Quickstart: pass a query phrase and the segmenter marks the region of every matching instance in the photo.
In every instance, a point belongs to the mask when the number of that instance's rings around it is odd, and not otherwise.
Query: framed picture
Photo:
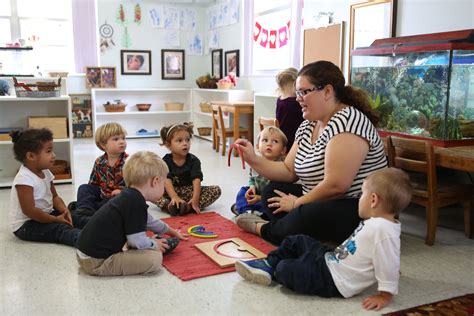
[[[106,88],[115,88],[116,86],[116,68],[114,67],[102,67],[100,68],[101,74],[101,87]]]
[[[86,87],[91,88],[100,88],[101,86],[101,71],[100,67],[87,67],[86,70]]]
[[[223,77],[222,74],[222,58],[223,50],[221,49],[211,50],[211,75],[217,79],[221,79]]]
[[[185,50],[174,50],[168,49],[170,50],[161,49],[162,73],[162,80],[185,80]]]
[[[231,51],[226,51],[225,54],[225,75],[227,76],[229,72],[233,72],[238,78],[239,74],[239,50],[235,50]]]
[[[121,50],[121,75],[152,75],[151,68],[152,67],[151,60],[151,51],[147,50]]]
[[[375,39],[394,37],[396,34],[395,30],[396,22],[397,0],[378,0],[376,1],[370,1],[351,5],[350,24],[350,30],[349,53],[353,50],[359,47],[366,47],[371,45]],[[351,58],[349,58],[349,72],[351,68]]]

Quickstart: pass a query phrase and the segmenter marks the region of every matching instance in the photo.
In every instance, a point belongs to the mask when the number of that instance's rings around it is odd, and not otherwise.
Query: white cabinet
[[[254,144],[256,144],[257,139],[259,130],[258,117],[276,118],[276,104],[278,97],[276,94],[268,93],[255,93],[254,98]]]
[[[159,132],[162,127],[173,124],[186,122],[191,120],[191,89],[157,89],[92,89],[93,125],[95,129],[101,125],[110,122],[116,122],[120,124],[127,130],[128,138],[156,137],[159,135],[140,135],[136,133],[140,130],[151,132],[155,130]],[[115,103],[115,100],[119,100],[127,105],[124,112],[106,112],[104,105],[108,102]],[[165,104],[171,102],[179,102],[184,104],[183,111],[166,111]],[[139,111],[136,105],[141,103],[152,104],[148,111]]]
[[[219,89],[193,89],[193,121],[195,129],[195,135],[199,136],[197,132],[197,128],[202,127],[212,127],[212,113],[202,112],[200,107],[200,103],[216,101],[225,101],[229,102],[236,101],[253,101],[253,91],[249,90],[245,90],[231,89],[227,90]],[[225,123],[228,128],[231,124],[231,121],[228,115],[224,115]],[[212,140],[211,136],[205,136],[204,139]]]
[[[70,117],[71,109],[70,98],[66,96],[51,98],[21,98],[6,96],[0,97],[0,128],[11,128],[18,127],[24,129],[28,128],[28,116],[60,116],[68,118],[68,132],[72,129]],[[15,176],[21,163],[14,159],[13,148],[13,143],[9,140],[2,140],[0,143],[0,187],[10,187]],[[64,160],[68,161],[70,166],[71,178],[67,179],[55,180],[54,183],[71,183],[73,178],[73,167],[71,133],[69,132],[67,138],[61,139],[54,139],[54,150],[57,160]]]

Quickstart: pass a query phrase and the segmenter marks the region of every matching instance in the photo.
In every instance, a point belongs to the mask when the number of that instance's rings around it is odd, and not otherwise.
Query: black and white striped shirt
[[[348,106],[338,112],[332,117],[314,145],[311,141],[312,134],[317,122],[305,121],[301,124],[296,133],[296,141],[298,145],[298,149],[295,160],[295,171],[302,183],[303,189],[303,193],[306,194],[324,179],[324,169],[325,153],[326,147],[332,138],[337,135],[343,133],[350,133],[361,137],[367,140],[369,145],[369,150],[367,155],[355,177],[351,186],[344,196],[351,197],[359,197],[361,194],[362,183],[366,176],[373,171],[387,167],[387,163],[384,151],[384,147],[375,127],[365,115],[360,111],[352,106]],[[346,156],[350,159],[350,153]]]

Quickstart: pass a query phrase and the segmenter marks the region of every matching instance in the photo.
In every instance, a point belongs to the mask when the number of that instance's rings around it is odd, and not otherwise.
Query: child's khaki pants
[[[163,256],[159,250],[150,249],[144,250],[138,250],[133,249],[117,253],[105,259],[91,258],[81,258],[77,254],[77,259],[80,266],[86,273],[98,276],[119,276],[143,274],[143,275],[156,273],[161,268]]]

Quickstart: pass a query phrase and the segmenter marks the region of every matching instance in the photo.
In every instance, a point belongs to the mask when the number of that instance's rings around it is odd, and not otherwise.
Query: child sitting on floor
[[[261,284],[270,285],[273,279],[296,292],[327,297],[342,296],[348,298],[360,293],[377,282],[379,294],[365,298],[362,305],[367,310],[378,310],[389,305],[393,295],[398,293],[400,258],[400,222],[395,218],[410,202],[412,189],[408,176],[401,170],[393,168],[385,168],[373,172],[364,180],[359,205],[359,216],[363,219],[358,227],[347,240],[333,251],[312,238],[304,235],[298,235],[286,237],[279,248],[269,253],[266,259],[235,262],[236,269],[243,278]]]
[[[168,171],[166,164],[154,152],[141,151],[131,156],[124,165],[123,174],[128,187],[123,189],[121,193],[109,201],[96,212],[82,232],[77,243],[77,259],[81,268],[87,273],[92,275],[109,276],[143,274],[149,274],[157,272],[161,267],[163,253],[171,250],[176,247],[180,239],[186,239],[181,233],[171,228],[165,223],[152,217],[148,212],[148,206],[146,201],[155,201],[161,197],[164,191],[164,185]],[[175,237],[164,239],[159,237],[150,238],[145,234],[148,229],[159,235],[168,234]],[[125,242],[129,250],[123,251]]]
[[[250,168],[249,175],[249,181],[248,185],[241,188],[237,194],[236,203],[232,205],[231,210],[236,216],[248,211],[255,211],[260,212],[262,208],[261,197],[261,193],[263,189],[269,182],[269,180],[257,174]],[[287,139],[286,135],[278,128],[273,126],[268,126],[261,131],[258,137],[258,141],[257,148],[263,158],[274,161],[281,160],[286,153]]]
[[[83,184],[79,187],[77,195],[77,206],[72,203],[68,206],[71,210],[77,208],[77,213],[90,216],[103,205],[112,197],[119,194],[125,185],[122,173],[123,166],[128,155],[125,152],[127,145],[125,137],[127,134],[126,130],[118,123],[113,122],[104,124],[97,129],[95,135],[95,140],[97,147],[106,153],[96,159],[92,170],[88,184]]]
[[[163,143],[171,152],[163,157],[169,169],[168,179],[166,180],[165,187],[166,192],[161,199],[157,201],[157,205],[164,211],[169,212],[172,216],[181,215],[193,212],[200,213],[201,210],[215,202],[221,196],[221,190],[219,186],[201,186],[203,175],[199,158],[189,152],[191,145],[191,140],[193,133],[193,127],[192,123],[186,123],[182,124],[177,124],[162,128],[160,133]]]
[[[10,135],[14,144],[13,148],[15,159],[23,163],[13,181],[10,200],[11,231],[21,240],[57,243],[74,246],[83,226],[87,223],[89,218],[75,214],[71,215],[63,200],[57,193],[53,182],[54,176],[49,169],[54,166],[55,156],[53,149],[53,133],[48,129],[28,129],[23,132],[13,131]]]

